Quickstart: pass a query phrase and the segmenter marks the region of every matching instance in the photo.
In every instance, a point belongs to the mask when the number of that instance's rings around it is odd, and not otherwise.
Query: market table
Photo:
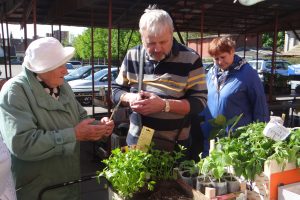
[[[284,125],[288,127],[293,127],[299,124],[295,124],[295,115],[298,116],[297,111],[300,107],[300,94],[292,93],[293,94],[285,95],[274,95],[273,98],[274,101],[271,103],[269,103],[269,109],[270,113],[273,113],[273,115],[280,116],[282,116],[282,114],[285,114],[285,121]]]

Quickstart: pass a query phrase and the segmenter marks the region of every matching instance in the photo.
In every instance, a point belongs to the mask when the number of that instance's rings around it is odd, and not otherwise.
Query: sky
[[[24,30],[22,29],[20,29],[20,25],[10,24],[8,25],[9,33],[9,34],[12,33],[13,37],[17,39],[24,38]],[[63,31],[67,31],[74,36],[78,36],[77,35],[82,33],[86,28],[85,27],[65,26],[61,26],[61,30]],[[49,25],[39,25],[38,23],[37,28],[37,35],[42,37],[47,35],[45,34],[47,33],[51,33],[51,26]],[[34,28],[33,24],[28,24],[27,27],[27,38],[32,38],[34,34]],[[3,24],[5,39],[6,37],[6,24]],[[59,30],[59,26],[55,25],[57,26],[53,26],[53,30]],[[0,34],[2,34],[2,29],[0,29]]]

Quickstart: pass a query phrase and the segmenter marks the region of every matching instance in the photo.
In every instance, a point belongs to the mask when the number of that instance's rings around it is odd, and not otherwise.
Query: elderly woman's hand
[[[75,126],[75,131],[76,139],[80,141],[87,141],[92,140],[94,141],[99,140],[110,135],[112,132],[114,125],[114,121],[109,121],[108,117],[107,119],[105,118],[106,119],[101,119],[100,123],[96,124],[91,124],[96,120],[94,119],[85,119]]]
[[[106,136],[107,136],[111,135],[115,125],[113,120],[109,120],[109,119],[108,117],[104,117],[100,120],[100,124],[102,124],[106,125]]]

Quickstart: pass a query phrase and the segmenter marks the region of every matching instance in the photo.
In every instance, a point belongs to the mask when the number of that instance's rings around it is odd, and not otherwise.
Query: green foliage
[[[177,152],[170,152],[155,150],[150,147],[148,153],[142,151],[137,149],[133,149],[125,152],[123,152],[118,148],[113,150],[111,155],[108,159],[102,160],[106,165],[102,172],[97,172],[98,176],[98,181],[100,176],[104,176],[112,185],[114,189],[118,192],[118,194],[125,198],[130,198],[143,187],[147,186],[148,190],[153,190],[155,185],[157,181],[164,180],[169,180],[174,178],[173,169],[177,163],[180,158],[182,158],[184,148],[180,147],[181,151]]]
[[[228,131],[228,136],[230,137],[232,133],[233,129],[238,122],[241,118],[243,114],[241,114],[238,116],[236,116],[231,119],[227,120],[225,116],[220,114],[215,118],[208,121],[211,124],[212,128],[211,132],[210,133],[210,139],[213,139],[217,137],[222,137],[226,136],[226,130],[228,126],[231,126],[229,130]]]
[[[214,150],[210,152],[210,155],[200,161],[197,165],[199,169],[199,173],[207,176],[211,176],[220,182],[221,182],[221,178],[222,178],[225,172],[225,168],[228,164],[228,155],[224,154],[222,151]]]
[[[276,87],[288,87],[289,83],[289,82],[292,78],[289,76],[285,76],[275,73],[277,74],[273,74],[273,86]],[[272,74],[270,73],[263,73],[263,75],[264,83],[268,85],[271,83],[271,78]]]
[[[300,130],[292,131],[290,137],[286,140],[277,142],[263,135],[263,131],[265,127],[266,123],[253,123],[246,126],[236,129],[235,137],[229,138],[223,138],[219,140],[217,149],[227,156],[226,159],[226,164],[233,166],[235,172],[237,176],[242,176],[249,180],[254,180],[255,176],[261,174],[263,171],[264,161],[275,159],[279,164],[283,164],[285,162],[297,161],[299,164],[300,150]]]
[[[263,47],[266,47],[273,48],[273,39],[274,33],[265,33],[262,35],[262,39]],[[277,46],[278,50],[282,50],[284,46],[284,32],[278,32],[277,41]]]
[[[148,184],[148,188],[153,188],[152,186],[155,182],[148,181],[149,175],[148,169],[146,165],[145,165],[148,161],[150,159],[151,155],[139,150],[131,150],[125,153],[123,153],[120,149],[116,149],[112,151],[112,155],[107,159],[102,161],[107,165],[102,172],[98,172],[98,177],[105,176],[108,181],[112,184],[113,188],[117,190],[119,194],[125,198],[130,198],[136,192],[145,185]]]
[[[120,30],[119,37],[120,35],[119,42],[119,48],[118,45],[118,30],[114,29],[112,31],[112,59],[116,60],[119,59],[123,59],[127,51],[126,47],[130,48],[139,44],[140,44],[140,36],[138,31],[133,31],[131,35],[131,30]],[[108,29],[98,28],[94,28],[94,59],[101,58],[108,58]],[[87,59],[91,58],[91,28],[88,28],[80,35],[75,38],[73,46],[75,47],[76,51],[76,56],[83,59]],[[120,57],[118,58],[118,48]],[[130,41],[130,36],[132,37]],[[129,40],[130,42],[128,46]]]

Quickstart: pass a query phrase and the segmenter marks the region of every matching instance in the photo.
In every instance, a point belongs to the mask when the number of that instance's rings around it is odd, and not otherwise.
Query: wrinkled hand
[[[113,130],[115,125],[113,120],[109,120],[109,119],[108,117],[104,117],[100,120],[100,124],[106,125],[106,131],[105,135],[106,137],[112,134]]]
[[[86,119],[77,124],[74,129],[75,129],[75,131],[76,139],[80,141],[90,141],[90,140],[94,141],[99,140],[110,135],[114,126],[114,121],[109,121],[108,117],[107,119],[105,118],[106,119],[101,119],[100,123],[96,124],[91,124],[96,120],[94,119]]]
[[[153,93],[142,91],[141,90],[139,94],[141,97],[142,98],[131,103],[130,104],[131,109],[134,111],[143,115],[148,115],[153,113],[160,112],[164,109],[165,105],[165,103],[163,99]]]

